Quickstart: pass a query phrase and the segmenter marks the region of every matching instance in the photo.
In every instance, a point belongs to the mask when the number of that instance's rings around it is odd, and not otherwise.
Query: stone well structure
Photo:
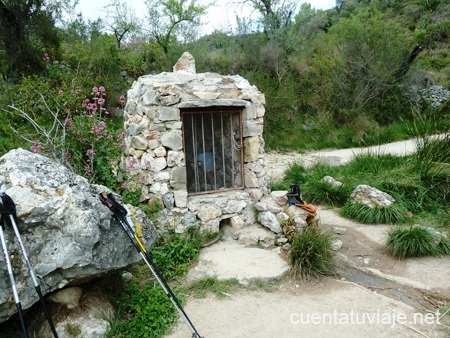
[[[125,110],[126,147],[121,162],[121,169],[130,185],[141,190],[141,200],[150,202],[156,198],[160,200],[164,207],[158,217],[159,224],[166,227],[171,226],[182,232],[186,226],[200,226],[203,231],[216,232],[224,221],[238,228],[255,222],[255,206],[268,192],[268,178],[264,155],[263,124],[265,96],[245,79],[238,75],[226,76],[213,73],[195,73],[195,59],[188,53],[184,53],[170,72],[140,77],[128,92]]]

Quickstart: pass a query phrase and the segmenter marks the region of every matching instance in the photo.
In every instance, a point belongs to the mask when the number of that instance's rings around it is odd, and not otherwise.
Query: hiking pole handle
[[[113,205],[109,199],[108,198],[107,194],[104,192],[102,192],[98,195],[100,195],[102,203],[105,204],[108,208],[112,210],[113,206]]]

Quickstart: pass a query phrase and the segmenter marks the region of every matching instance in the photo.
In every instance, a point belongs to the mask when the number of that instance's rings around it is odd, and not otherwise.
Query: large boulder
[[[75,285],[111,271],[128,266],[140,260],[140,256],[132,245],[120,225],[115,220],[111,211],[100,202],[99,195],[101,191],[109,192],[106,187],[91,184],[84,178],[75,174],[63,166],[42,155],[32,153],[22,149],[17,149],[9,152],[0,158],[0,189],[12,198],[17,208],[17,224],[25,247],[35,273],[38,277],[44,295],[69,285]],[[9,226],[5,226],[5,237],[22,307],[26,309],[39,300],[12,230]],[[6,266],[2,257],[0,264],[0,322],[7,320],[16,310]],[[129,223],[142,228],[145,245],[150,249],[156,239],[157,235],[155,228],[149,219],[139,209],[131,210],[132,206],[127,206],[134,218]]]

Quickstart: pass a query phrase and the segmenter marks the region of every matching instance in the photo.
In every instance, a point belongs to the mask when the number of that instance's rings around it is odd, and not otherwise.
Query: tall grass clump
[[[329,205],[334,207],[343,206],[347,200],[348,192],[345,186],[334,186],[328,183],[322,179],[323,180],[309,182],[307,189],[307,201],[311,203],[316,204]]]
[[[332,241],[332,236],[331,232],[323,232],[319,229],[313,227],[305,228],[305,229],[294,238],[291,244],[289,255],[291,266],[290,272],[295,277],[300,277],[304,279],[308,279],[312,276],[321,274],[326,275],[332,274],[335,268],[334,252],[331,247]]]
[[[436,243],[436,238],[425,227],[417,226],[409,226],[407,227],[395,227],[389,231],[386,246],[388,251],[393,255],[400,258],[414,257],[446,255],[450,253],[450,243],[448,239],[442,236],[439,243]]]
[[[447,127],[443,127],[441,120],[445,119],[442,113],[442,109],[428,108],[422,112],[417,109],[413,109],[413,120],[409,127],[411,135],[414,137],[416,148],[415,161],[422,180],[427,180],[431,179],[436,175],[443,173],[450,173],[448,166],[450,162],[450,129],[447,123]]]
[[[398,203],[391,204],[390,206],[384,207],[375,207],[373,208],[363,204],[359,203],[347,203],[340,211],[341,216],[360,222],[364,224],[398,224],[405,223],[408,219],[408,211],[405,207]]]

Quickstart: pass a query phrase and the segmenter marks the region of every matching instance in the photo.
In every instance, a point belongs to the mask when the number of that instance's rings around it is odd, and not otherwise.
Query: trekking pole
[[[191,331],[193,338],[202,338],[185,312],[181,306],[178,300],[163,277],[161,273],[148,253],[134,230],[126,219],[127,210],[122,206],[116,202],[112,194],[107,194],[103,192],[100,195],[100,199],[104,205],[106,205],[113,213],[115,218],[119,222],[134,246],[139,253],[150,270],[159,283],[161,287],[176,309],[184,320]]]
[[[15,302],[18,312],[20,320],[23,333],[25,338],[28,338],[28,335],[25,323],[21,305],[16,286],[15,282],[12,268],[4,236],[3,227],[4,226],[3,215],[4,208],[3,204],[0,199],[0,237],[3,253],[9,276],[12,288],[14,298]]]
[[[32,279],[34,286],[44,310],[45,315],[50,327],[54,337],[58,338],[58,336],[53,322],[47,307],[38,281],[32,267],[30,260],[29,260],[24,246],[17,226],[15,221],[16,213],[16,208],[14,203],[10,196],[5,193],[1,193],[0,196],[3,203],[4,209],[4,213],[9,215],[10,222],[13,228],[15,235],[17,239],[24,258],[26,264]]]

